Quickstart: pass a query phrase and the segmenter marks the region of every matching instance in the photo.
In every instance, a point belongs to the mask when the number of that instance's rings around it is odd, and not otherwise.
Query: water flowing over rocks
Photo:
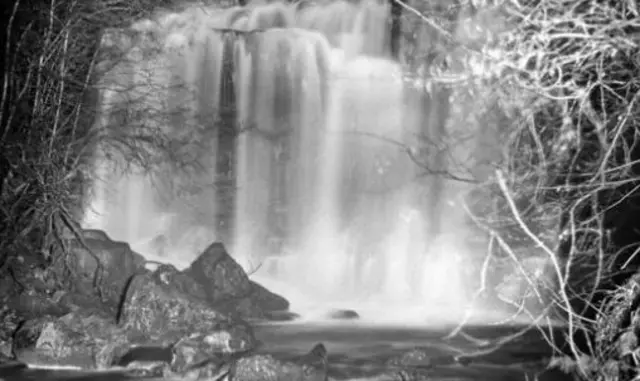
[[[457,163],[431,163],[433,154],[425,151],[412,158],[418,135],[436,141],[446,136],[439,121],[422,114],[439,114],[446,103],[416,95],[401,63],[392,57],[389,38],[390,2],[373,0],[353,1],[338,0],[305,3],[253,2],[245,7],[222,8],[211,3],[186,7],[178,12],[161,12],[121,30],[108,30],[103,34],[100,79],[100,104],[95,129],[126,134],[131,130],[152,140],[158,130],[177,148],[173,155],[152,154],[159,164],[153,168],[132,168],[122,171],[127,159],[107,145],[95,148],[95,174],[106,181],[93,183],[91,207],[87,209],[83,226],[102,229],[115,239],[129,242],[136,252],[177,262],[188,259],[214,241],[221,241],[233,247],[234,256],[241,264],[279,262],[275,278],[292,283],[305,292],[354,297],[405,298],[409,294],[418,301],[430,296],[455,305],[451,297],[465,285],[459,276],[443,278],[442,274],[458,272],[458,257],[466,255],[465,239],[450,240],[457,246],[455,254],[433,246],[428,231],[442,231],[461,239],[466,233],[462,208],[439,214],[440,204],[447,204],[468,186],[440,180],[440,176],[422,176],[425,167],[438,172],[456,171]],[[244,297],[249,291],[246,278],[231,265],[218,265],[215,253],[208,253],[192,271],[195,278],[213,271],[236,273],[207,285],[207,295],[228,310],[226,297]],[[245,314],[259,315],[246,301],[241,303]],[[439,287],[444,295],[433,296]]]

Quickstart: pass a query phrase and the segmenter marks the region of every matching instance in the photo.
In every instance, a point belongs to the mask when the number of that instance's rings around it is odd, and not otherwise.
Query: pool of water
[[[500,338],[523,332],[523,326],[479,326],[464,328],[465,335],[460,335],[452,339],[445,338],[454,327],[443,326],[431,328],[393,326],[367,325],[356,322],[326,323],[294,323],[284,324],[267,324],[256,327],[256,335],[263,343],[262,351],[280,358],[292,358],[306,353],[315,343],[322,342],[329,351],[330,377],[337,379],[372,379],[383,370],[390,359],[395,358],[417,347],[434,359],[479,352],[495,347]],[[471,363],[465,366],[459,364],[436,366],[430,369],[421,369],[421,373],[429,376],[429,381],[459,380],[516,381],[533,380],[533,375],[538,374],[540,380],[567,380],[567,376],[554,371],[542,372],[552,351],[538,329],[531,329],[492,352],[474,357]]]
[[[395,326],[369,325],[357,322],[289,323],[256,324],[256,335],[262,344],[258,352],[271,354],[280,359],[292,359],[307,353],[316,343],[323,343],[329,352],[329,377],[338,380],[371,380],[382,381],[403,380],[401,375],[394,376],[385,365],[391,359],[416,348],[428,353],[430,358],[447,358],[453,355],[476,352],[494,345],[499,338],[519,332],[523,327],[509,326],[478,326],[465,328],[464,332],[470,336],[459,336],[452,339],[444,339],[452,327],[427,328]],[[472,362],[466,365],[454,364],[420,368],[420,380],[439,381],[517,381],[534,380],[537,374],[538,381],[558,381],[571,379],[558,371],[543,370],[551,351],[538,330],[531,329],[493,352],[474,357]],[[89,381],[124,380],[130,379],[121,373],[94,372],[44,369],[26,369],[12,372],[0,370],[0,377],[6,381],[33,380],[85,380]]]

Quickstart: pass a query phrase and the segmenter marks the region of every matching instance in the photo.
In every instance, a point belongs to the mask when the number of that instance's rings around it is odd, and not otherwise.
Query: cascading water
[[[223,9],[196,6],[135,24],[130,32],[105,36],[102,46],[119,45],[125,57],[103,76],[98,129],[115,136],[122,130],[153,137],[158,130],[180,142],[197,164],[183,169],[169,162],[146,174],[139,171],[124,172],[115,165],[113,147],[101,149],[96,161],[98,178],[84,226],[103,229],[114,238],[129,241],[134,249],[147,256],[161,256],[183,267],[212,240],[224,239],[236,259],[247,268],[263,264],[258,275],[291,288],[278,290],[287,296],[294,289],[312,301],[383,304],[393,302],[420,305],[431,311],[440,302],[439,311],[449,315],[463,307],[465,293],[458,263],[464,252],[463,219],[450,213],[447,220],[430,214],[427,183],[439,180],[420,178],[421,169],[412,160],[416,135],[431,127],[414,122],[421,109],[408,100],[401,65],[389,58],[388,5],[372,2],[337,1],[324,4],[293,4],[275,3]],[[222,224],[233,224],[233,236],[220,233]],[[231,184],[229,200],[221,199],[223,184]],[[222,139],[220,130],[232,128],[234,139]],[[444,235],[438,237],[428,236],[434,223]]]

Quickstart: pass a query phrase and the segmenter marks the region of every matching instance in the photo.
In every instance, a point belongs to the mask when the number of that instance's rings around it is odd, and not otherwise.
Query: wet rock
[[[228,317],[211,308],[196,298],[182,292],[170,285],[162,283],[150,274],[137,275],[132,279],[124,299],[119,316],[119,323],[124,329],[137,331],[142,335],[157,335],[163,332],[175,331],[181,335],[185,333],[206,331],[221,321],[228,321]]]
[[[189,295],[199,300],[206,301],[207,297],[204,287],[189,275],[180,271],[170,264],[162,264],[152,273],[152,277],[159,283],[163,284],[185,294]]]
[[[409,368],[431,368],[437,366],[445,366],[460,363],[464,365],[468,364],[472,359],[463,359],[462,361],[458,361],[454,355],[450,354],[442,354],[434,355],[433,350],[429,351],[421,348],[415,348],[389,360],[386,364],[392,367]]]
[[[0,294],[2,297],[4,299],[10,296],[16,292],[17,286],[14,280],[7,270],[2,272],[0,272]]]
[[[111,242],[113,242],[106,232],[96,229],[85,229],[83,230],[82,231],[82,235],[84,239],[104,241]]]
[[[184,294],[189,295],[191,299],[203,301],[211,308],[226,315],[246,319],[266,319],[265,311],[288,310],[289,302],[284,298],[271,292],[257,283],[250,281],[243,268],[229,255],[222,243],[212,243],[185,271],[179,271],[174,267],[168,264],[162,264],[152,273],[156,281]]]
[[[402,367],[411,366],[419,366],[430,367],[432,366],[430,356],[423,350],[415,348],[411,350],[391,359],[387,363],[388,365],[396,367],[398,366]]]
[[[314,381],[325,381],[327,377],[320,372],[305,372],[303,366],[290,362],[285,362],[277,360],[270,355],[254,355],[248,357],[239,359],[230,369],[231,379],[239,381]]]
[[[70,312],[71,310],[68,306],[62,305],[53,300],[50,295],[38,293],[33,291],[25,291],[7,300],[7,306],[20,316],[26,320],[45,315],[58,316],[62,316]]]
[[[155,378],[164,377],[171,374],[168,363],[162,361],[150,362],[136,362],[129,363],[127,366],[128,371],[126,373],[128,376],[138,378]]]
[[[147,369],[149,363],[163,362],[169,365],[174,357],[172,345],[182,337],[179,332],[160,331],[153,335],[142,335],[136,331],[129,331],[116,326],[113,321],[79,311],[57,318],[48,316],[28,321],[19,328],[15,335],[12,349],[19,361],[49,365],[64,365],[79,366],[84,368],[103,370],[116,365],[138,370],[144,374],[156,374]],[[241,345],[236,343],[243,328],[232,328],[225,327],[229,341],[226,346]],[[248,345],[254,345],[247,338]],[[220,345],[224,344],[219,340]]]
[[[51,301],[61,307],[66,309],[71,312],[81,311],[86,314],[90,314],[107,319],[114,319],[117,313],[117,309],[113,306],[107,306],[94,296],[70,291],[58,291],[51,297]]]
[[[296,362],[304,367],[312,367],[326,372],[328,364],[328,353],[324,344],[318,343],[313,347],[309,353],[304,355],[299,358]]]
[[[10,357],[11,353],[12,339],[14,334],[24,319],[16,310],[9,307],[5,300],[5,302],[0,303],[0,352]]]
[[[171,369],[176,372],[184,372],[200,364],[210,361],[215,361],[221,364],[226,359],[235,357],[235,355],[242,353],[246,353],[256,348],[257,344],[250,326],[245,323],[236,322],[232,324],[223,322],[210,331],[193,333],[177,342],[173,347],[173,357],[171,365]]]
[[[17,373],[26,369],[27,365],[21,362],[16,361],[7,358],[0,355],[0,374],[4,377],[9,377],[16,373]]]
[[[87,238],[82,242],[78,240],[69,240],[67,262],[63,261],[54,267],[58,279],[67,279],[66,288],[75,292],[101,298],[103,302],[116,309],[130,277],[143,269],[144,258],[140,255],[133,252],[127,243],[117,242],[106,240],[107,236],[96,233],[88,235],[97,238]]]
[[[56,287],[56,280],[54,275],[47,267],[46,260],[40,256],[34,255],[29,255],[25,256],[17,256],[8,258],[6,265],[0,272],[0,296],[10,298],[22,293],[41,294],[45,295],[52,293]]]
[[[281,361],[276,359],[270,355],[253,355],[238,359],[231,368],[230,372],[231,378],[235,381],[327,381],[327,351],[323,344],[319,343],[307,354],[294,361]]]
[[[14,358],[12,351],[13,340],[11,339],[7,339],[9,340],[0,340],[0,363],[5,362]]]
[[[224,377],[229,374],[232,364],[228,362],[209,361],[189,369],[183,373],[179,374],[183,380],[201,380],[205,381],[212,380],[226,380]]]
[[[118,337],[125,335],[117,329],[113,322],[96,316],[74,312],[59,318],[48,316],[30,320],[21,325],[15,333],[12,348],[18,360],[28,363],[35,363],[49,365],[64,365],[79,366],[85,368],[93,368],[99,366],[96,362],[96,355],[106,343],[116,341]]]
[[[328,318],[338,320],[348,320],[359,319],[359,315],[356,311],[350,310],[334,310],[330,312],[329,311]]]
[[[248,297],[251,293],[252,287],[248,277],[241,266],[229,255],[222,243],[217,242],[210,245],[191,265],[185,272],[203,286],[210,302],[215,303],[223,302],[228,300],[237,299]]]
[[[251,302],[259,307],[265,313],[273,311],[285,311],[289,309],[290,304],[287,299],[268,290],[261,285],[253,281],[250,281],[252,290],[250,296]]]
[[[243,298],[237,298],[219,302],[213,304],[212,307],[217,310],[229,316],[239,319],[261,320],[265,319],[265,315],[262,309],[252,301],[251,297],[247,297]]]
[[[99,344],[94,352],[94,361],[95,369],[100,370],[108,369],[116,365],[125,354],[129,352],[132,347],[136,345],[135,338],[130,337],[130,333],[120,330],[116,330],[114,335],[110,338],[98,339],[97,342]]]
[[[138,346],[134,346],[128,350],[125,354],[114,360],[113,365],[124,367],[135,368],[140,367],[145,368],[147,364],[159,364],[157,363],[171,364],[173,357],[173,352],[171,347]]]

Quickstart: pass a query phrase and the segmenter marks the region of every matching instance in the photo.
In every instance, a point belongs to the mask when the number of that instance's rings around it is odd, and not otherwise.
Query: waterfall
[[[419,123],[423,105],[411,100],[401,65],[390,57],[388,5],[372,1],[340,1],[290,4],[278,2],[220,9],[210,6],[194,6],[177,13],[168,13],[135,23],[129,30],[104,35],[103,47],[121,46],[109,59],[114,62],[103,74],[96,130],[110,139],[96,153],[92,203],[86,212],[85,226],[106,230],[113,238],[128,241],[135,250],[148,257],[160,257],[184,267],[212,240],[224,240],[235,258],[249,270],[261,266],[258,276],[277,280],[307,294],[310,300],[355,303],[415,302],[433,309],[434,303],[458,305],[465,299],[465,287],[458,263],[465,256],[462,215],[451,212],[447,219],[431,215],[428,205],[451,203],[455,192],[433,201],[429,196],[430,183],[441,180],[421,176],[424,170],[413,161],[417,136],[430,127]],[[145,160],[129,160],[127,144],[163,140],[164,152],[150,148]],[[139,167],[150,160],[154,165],[151,169]],[[442,237],[430,236],[430,231],[440,231]]]

